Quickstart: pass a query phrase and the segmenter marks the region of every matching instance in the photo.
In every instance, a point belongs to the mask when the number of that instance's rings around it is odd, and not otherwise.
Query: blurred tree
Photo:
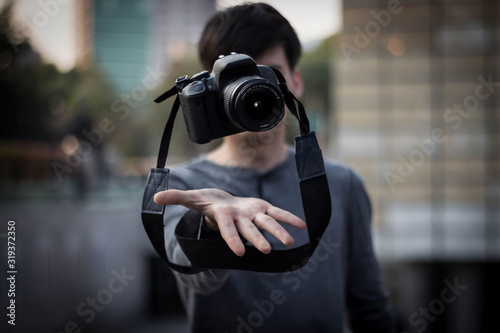
[[[2,111],[0,117],[0,139],[54,141],[59,140],[61,135],[68,131],[68,127],[80,113],[87,113],[90,118],[95,118],[108,110],[111,99],[110,89],[102,79],[101,75],[94,69],[74,69],[66,73],[61,73],[54,65],[43,63],[40,56],[31,46],[28,39],[20,34],[21,29],[12,24],[11,16],[14,1],[7,1],[1,11],[0,16],[0,103]]]
[[[155,156],[158,152],[160,140],[165,125],[170,113],[175,98],[173,97],[160,104],[153,103],[153,100],[174,85],[177,78],[186,75],[191,76],[203,70],[195,52],[194,48],[181,60],[172,62],[169,67],[168,74],[162,83],[158,88],[151,92],[146,101],[141,106],[141,112],[147,115],[137,120],[133,127],[134,137],[139,138],[142,144],[129,145],[129,154],[143,156]],[[217,140],[208,144],[200,145],[192,143],[188,137],[181,110],[179,110],[173,132],[169,156],[173,156],[170,160],[181,161],[189,159],[209,150],[217,145],[219,141]],[[124,140],[130,140],[130,138],[125,138],[125,132],[119,135]]]
[[[83,130],[91,131],[110,109],[111,97],[111,90],[102,78],[101,74],[93,68],[81,69],[73,69],[65,73],[60,72],[53,64],[44,63],[38,53],[33,49],[27,36],[23,36],[23,29],[13,24],[12,13],[15,1],[6,1],[0,11],[0,153],[2,162],[0,166],[0,179],[41,179],[53,176],[51,165],[56,159],[63,163],[68,163],[59,153],[59,143],[65,135],[70,134],[79,139],[86,139]],[[105,138],[99,141],[93,145],[92,155],[100,155]],[[91,156],[98,160],[102,160],[101,156]],[[83,163],[77,163],[79,167]]]
[[[318,136],[324,138],[328,137],[328,129],[329,119],[334,111],[329,95],[333,84],[332,80],[333,74],[330,67],[333,55],[332,49],[337,43],[338,35],[332,35],[321,42],[317,47],[310,51],[303,54],[298,66],[301,72],[304,83],[304,93],[302,98],[312,124],[312,128],[318,132]]]

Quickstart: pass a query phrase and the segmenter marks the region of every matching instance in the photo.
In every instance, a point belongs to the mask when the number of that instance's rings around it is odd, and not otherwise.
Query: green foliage
[[[195,52],[191,51],[181,61],[173,61],[169,67],[168,75],[160,86],[148,96],[147,101],[141,105],[142,112],[146,112],[147,116],[140,120],[140,124],[136,124],[136,135],[148,138],[148,142],[139,149],[129,153],[146,156],[156,155],[158,151],[160,139],[166,122],[170,113],[175,98],[173,97],[159,104],[154,103],[153,100],[174,85],[177,78],[186,75],[191,77],[195,74],[203,70]],[[189,140],[183,118],[182,111],[179,109],[171,140],[170,155],[181,160],[192,158],[213,148],[218,144],[219,140],[203,145],[194,144]]]
[[[19,29],[11,24],[11,13],[14,2],[7,2],[0,13],[0,103],[2,110],[0,121],[0,138],[7,140],[24,140],[57,141],[63,135],[72,130],[72,125],[81,114],[85,114],[90,120],[99,118],[105,110],[109,109],[110,101],[110,89],[104,82],[100,73],[93,69],[74,69],[66,73],[60,72],[54,65],[43,63],[39,55],[31,46],[28,40],[18,34]]]
[[[337,36],[334,35],[329,37],[322,42],[314,49],[303,54],[299,64],[299,68],[301,72],[304,83],[304,94],[302,98],[311,120],[313,128],[318,131],[320,135],[327,130],[326,125],[330,116],[333,112],[333,106],[329,96],[332,84],[332,72],[330,68],[332,61],[333,54],[331,51],[334,45],[336,45]]]

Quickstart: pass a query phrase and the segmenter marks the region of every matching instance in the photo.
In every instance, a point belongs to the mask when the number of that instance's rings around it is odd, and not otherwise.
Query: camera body
[[[285,114],[283,96],[274,72],[270,67],[259,65],[249,56],[242,54],[231,53],[231,55],[221,56],[214,64],[212,72],[204,71],[197,74],[190,78],[186,75],[177,79],[176,84],[178,90],[181,107],[190,141],[201,144],[210,142],[215,139],[245,131],[251,131],[255,132],[266,131],[276,126]]]

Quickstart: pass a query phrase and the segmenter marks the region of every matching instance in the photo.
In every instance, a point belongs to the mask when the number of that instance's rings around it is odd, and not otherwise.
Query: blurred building
[[[336,81],[334,95],[337,111],[334,124],[338,126],[337,135],[332,145],[332,153],[361,173],[372,196],[375,214],[375,223],[384,231],[386,240],[379,246],[384,256],[427,258],[498,258],[500,254],[500,217],[499,150],[500,137],[498,104],[500,99],[499,75],[500,53],[500,5],[494,1],[446,1],[440,2],[344,1],[344,27],[335,64]]]
[[[215,0],[149,0],[145,1],[135,0],[94,0],[92,1],[79,1],[77,15],[77,40],[78,50],[77,63],[81,66],[92,63],[98,65],[104,72],[112,85],[119,93],[128,91],[136,85],[141,83],[142,79],[152,71],[157,73],[165,71],[170,61],[183,58],[189,47],[196,43],[207,17],[215,12]]]
[[[333,93],[336,109],[333,125],[336,135],[330,145],[330,153],[359,172],[364,179],[373,204],[376,248],[383,262],[424,263],[426,268],[436,273],[436,265],[455,267],[443,273],[449,279],[468,275],[485,295],[499,292],[497,287],[487,291],[484,269],[477,267],[500,258],[500,111],[500,3],[496,1],[449,0],[445,1],[402,1],[343,1],[343,29],[333,65],[336,80]],[[442,281],[432,282],[432,272],[427,276],[419,269],[408,273],[415,273],[412,287],[417,304],[409,306],[408,313],[429,302],[443,287]],[[455,332],[482,331],[466,326],[487,320],[478,313],[475,318],[458,310],[452,316],[462,318],[454,322]],[[420,293],[418,285],[433,284],[430,294]],[[465,262],[474,264],[466,273],[456,267]],[[484,298],[477,298],[475,304],[480,314]]]

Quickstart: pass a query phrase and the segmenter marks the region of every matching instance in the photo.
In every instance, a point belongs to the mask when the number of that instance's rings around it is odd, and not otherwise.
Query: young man
[[[370,204],[360,178],[346,167],[326,163],[326,169],[332,200],[332,216],[321,242],[307,265],[296,271],[281,273],[264,273],[234,270],[211,270],[192,275],[175,273],[192,332],[343,332],[344,310],[348,311],[351,329],[355,332],[393,332],[393,322],[387,307],[379,269],[373,252],[370,231]],[[235,254],[242,256],[245,250],[240,235],[265,254],[274,249],[307,243],[308,239],[303,214],[297,173],[292,151],[285,142],[285,119],[279,125],[267,132],[245,132],[226,137],[217,149],[189,164],[173,168],[170,177],[170,190],[158,193],[154,198],[157,203],[168,206],[165,210],[165,228],[167,252],[171,261],[181,264],[190,265],[174,236],[175,226],[188,210],[195,210],[203,214],[204,237],[222,237]],[[265,4],[248,4],[230,8],[216,14],[208,22],[199,42],[200,59],[209,72],[218,56],[235,52],[249,55],[259,64],[275,67],[281,71],[291,92],[299,98],[302,93],[302,79],[296,67],[301,51],[299,40],[287,20],[273,8]]]

